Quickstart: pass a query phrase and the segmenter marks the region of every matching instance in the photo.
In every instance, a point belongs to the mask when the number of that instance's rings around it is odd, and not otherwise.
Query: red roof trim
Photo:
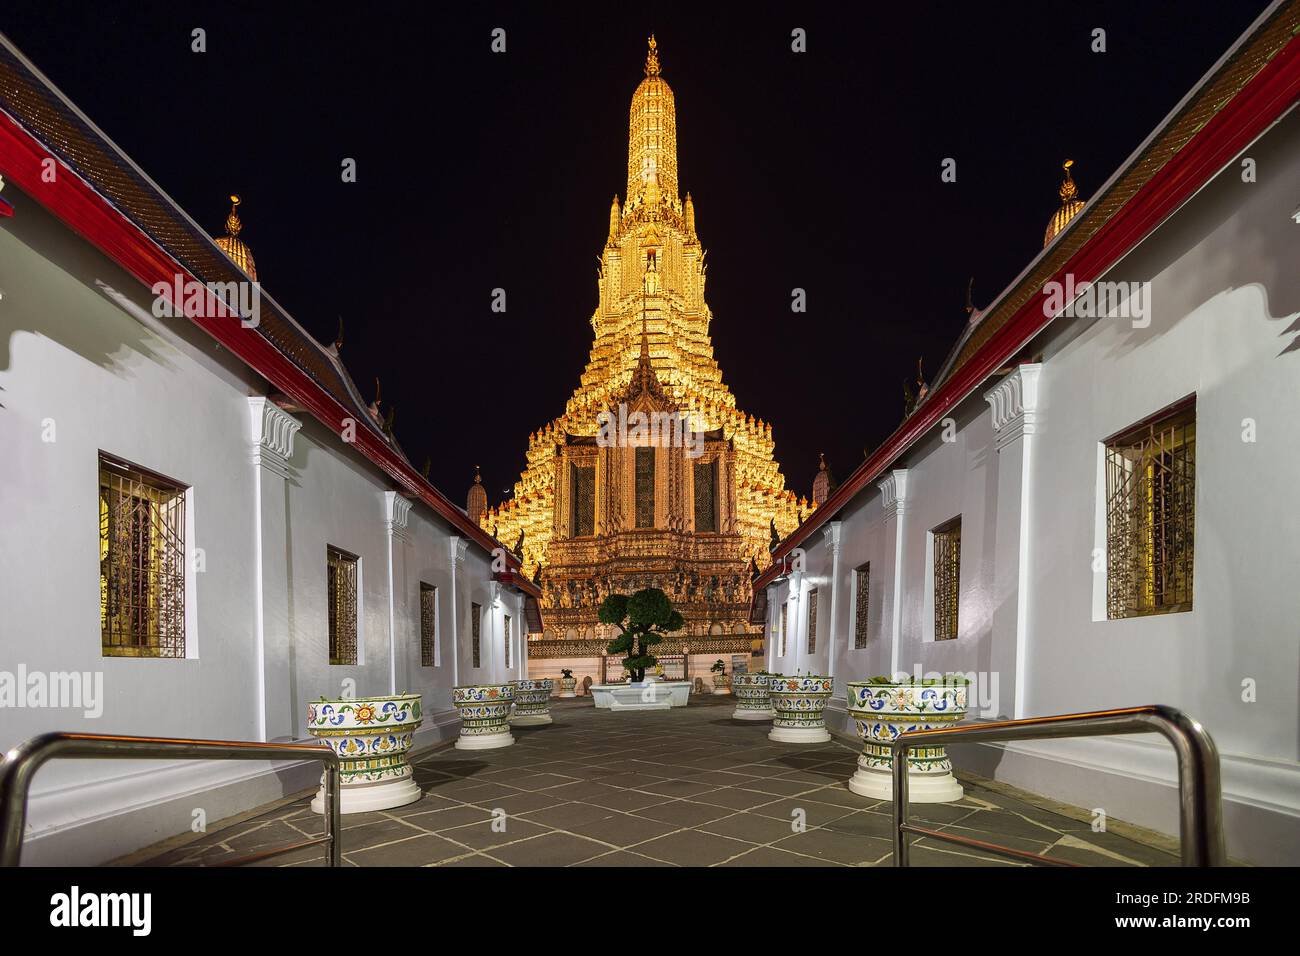
[[[199,281],[70,169],[60,162],[54,183],[42,179],[42,161],[51,156],[42,144],[5,113],[0,111],[0,169],[6,178],[71,229],[151,289],[158,282],[173,285],[176,274]],[[344,422],[355,416],[261,336],[247,333],[236,319],[214,317],[224,313],[224,304],[212,297],[211,315],[191,318],[194,322],[302,408],[335,433],[342,435]],[[369,429],[356,427],[354,446],[406,491],[421,499],[464,535],[488,553],[503,545],[471,522],[467,516]],[[520,574],[515,586],[538,599],[540,590]],[[518,567],[518,561],[507,553],[511,568]]]
[[[1061,283],[1068,271],[1078,281],[1093,281],[1143,239],[1280,116],[1300,95],[1300,40],[1293,39],[1162,168],[1052,278]],[[756,590],[767,587],[785,565],[781,559],[833,516],[871,482],[879,477],[910,447],[1052,320],[1044,316],[1040,297],[1033,297],[906,421],[796,530],[784,539],[773,554],[773,562],[753,583]]]

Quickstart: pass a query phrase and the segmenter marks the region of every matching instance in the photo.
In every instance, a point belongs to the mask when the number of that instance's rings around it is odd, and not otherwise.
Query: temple
[[[509,500],[482,513],[481,526],[505,542],[518,542],[525,574],[540,574],[548,629],[530,642],[529,653],[543,669],[562,657],[595,676],[610,634],[597,620],[597,608],[606,594],[656,586],[667,592],[688,622],[681,644],[693,655],[761,652],[761,630],[749,625],[750,569],[767,567],[771,530],[788,535],[815,506],[786,488],[778,465],[770,425],[740,411],[715,359],[709,334],[712,315],[705,298],[706,252],[697,233],[694,200],[679,194],[675,101],[661,70],[656,40],[651,36],[642,81],[631,98],[625,203],[613,197],[600,262],[597,306],[590,320],[594,337],[586,369],[563,413],[530,435],[526,467]]]

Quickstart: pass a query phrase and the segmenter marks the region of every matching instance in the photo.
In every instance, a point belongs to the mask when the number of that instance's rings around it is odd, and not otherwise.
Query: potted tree
[[[560,691],[557,696],[561,698],[572,698],[576,697],[576,688],[577,680],[573,675],[572,670],[565,668],[559,681],[560,687]]]
[[[596,706],[603,709],[664,709],[671,706],[686,706],[690,685],[684,681],[673,682],[646,680],[646,673],[659,662],[650,650],[668,635],[684,627],[684,620],[663,591],[657,588],[646,588],[631,595],[611,594],[601,604],[598,613],[600,622],[615,627],[620,632],[607,647],[607,654],[623,654],[622,664],[629,676],[628,683],[591,685]]]
[[[709,669],[713,675],[712,679],[714,686],[713,694],[718,695],[724,695],[728,693],[729,689],[729,681],[726,673],[724,660],[718,658]]]

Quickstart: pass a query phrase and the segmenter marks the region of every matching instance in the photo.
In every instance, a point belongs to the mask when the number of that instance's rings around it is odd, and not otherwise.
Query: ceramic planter
[[[497,684],[469,685],[453,687],[453,703],[461,717],[461,732],[455,744],[456,749],[492,749],[512,745],[515,741],[509,730],[509,718],[513,697],[513,686],[508,683]]]
[[[887,744],[905,731],[931,729],[956,723],[965,717],[967,704],[967,682],[959,679],[951,684],[883,684],[853,681],[848,684],[848,711],[864,743],[857,770],[847,785],[854,793],[881,799],[892,800],[892,750]],[[962,798],[963,790],[951,773],[951,763],[943,746],[913,749],[908,756],[908,802],[950,802]]]
[[[561,677],[559,680],[560,692],[556,695],[560,698],[573,698],[577,696],[576,691],[577,679],[573,677]]]
[[[724,695],[728,693],[730,689],[730,680],[724,672],[715,674],[712,679],[714,687],[712,693],[715,695]]]
[[[548,678],[534,680],[526,679],[513,681],[514,711],[511,721],[512,725],[525,726],[552,724],[552,718],[549,712],[549,703],[554,682]]]
[[[590,688],[595,708],[614,711],[631,710],[665,710],[675,707],[687,706],[689,701],[690,683],[683,681],[649,681],[599,685],[594,683]]]
[[[771,720],[774,715],[768,690],[768,683],[770,675],[762,673],[737,673],[732,676],[732,688],[738,702],[737,707],[732,715],[733,719],[746,720]]]
[[[420,695],[396,695],[392,696],[323,700],[308,703],[307,731],[326,743],[340,757],[340,810],[344,814],[400,807],[420,799],[421,792],[415,783],[408,757],[416,728],[422,723]],[[323,813],[325,797],[323,784],[310,805],[315,812]]]
[[[769,675],[768,692],[774,712],[773,726],[768,738],[776,742],[799,743],[828,742],[831,738],[824,724],[824,709],[832,693],[833,679],[826,676],[793,676]]]

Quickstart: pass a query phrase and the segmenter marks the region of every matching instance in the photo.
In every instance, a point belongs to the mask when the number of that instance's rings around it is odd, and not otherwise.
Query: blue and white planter
[[[768,736],[771,741],[787,743],[817,743],[830,741],[831,737],[824,723],[824,710],[832,694],[833,680],[828,676],[786,676],[773,674],[768,678],[768,693],[774,712],[773,727]]]
[[[963,678],[953,678],[943,683],[893,683],[851,682],[847,684],[848,711],[864,744],[856,772],[848,783],[849,790],[864,796],[892,800],[892,750],[887,744],[906,731],[932,729],[957,723],[966,716],[968,684]],[[961,799],[964,791],[951,772],[951,763],[943,746],[912,749],[908,757],[908,801],[922,803],[952,802]]]
[[[513,681],[514,705],[514,712],[510,722],[516,726],[530,726],[552,724],[552,718],[548,709],[554,682],[548,678],[541,679],[524,679]]]
[[[768,688],[770,674],[762,673],[735,673],[732,679],[732,687],[738,703],[731,717],[738,720],[772,720],[774,716]]]
[[[509,717],[514,698],[513,687],[509,682],[500,684],[468,685],[453,687],[453,703],[461,717],[461,732],[455,744],[456,749],[493,749],[512,745],[516,739],[510,734]]]
[[[328,745],[340,758],[340,811],[345,814],[399,807],[420,799],[421,792],[415,783],[408,757],[415,731],[422,724],[421,694],[319,700],[308,703],[307,732]],[[323,813],[325,797],[323,784],[310,805],[315,812]]]

